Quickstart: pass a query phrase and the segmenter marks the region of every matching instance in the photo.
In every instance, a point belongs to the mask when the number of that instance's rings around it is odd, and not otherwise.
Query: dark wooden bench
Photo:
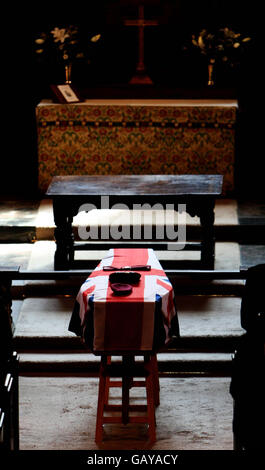
[[[54,219],[56,228],[54,233],[57,247],[55,253],[54,266],[55,270],[62,270],[74,268],[74,251],[80,249],[94,250],[93,249],[103,250],[113,247],[136,248],[147,247],[161,250],[168,249],[168,242],[174,243],[171,239],[163,242],[155,240],[142,240],[137,242],[133,240],[120,242],[100,241],[80,244],[75,243],[72,225],[73,219],[78,213],[84,204],[93,204],[95,208],[101,209],[102,196],[108,197],[109,209],[115,204],[122,203],[131,210],[134,204],[148,204],[152,207],[159,204],[166,210],[167,205],[171,205],[177,210],[176,205],[180,204],[185,205],[185,212],[200,218],[201,230],[201,242],[186,242],[183,250],[201,250],[201,257],[199,261],[181,261],[180,268],[185,269],[197,266],[201,269],[213,269],[215,253],[214,228],[214,210],[216,198],[221,197],[223,179],[222,175],[120,175],[116,176],[60,176],[54,177],[46,193],[47,197],[52,198],[53,202]],[[169,261],[163,267],[177,266],[177,261]]]

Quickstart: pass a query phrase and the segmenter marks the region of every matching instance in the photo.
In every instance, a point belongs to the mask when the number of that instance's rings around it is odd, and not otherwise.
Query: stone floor
[[[97,378],[80,377],[35,377],[21,376],[20,381],[20,413],[21,435],[20,445],[22,450],[106,450],[135,449],[184,450],[233,450],[233,439],[231,421],[233,403],[229,391],[229,378],[166,378],[160,379],[160,405],[156,411],[157,433],[157,441],[151,447],[148,443],[147,429],[145,425],[105,425],[103,440],[98,446],[94,441],[98,382]],[[134,401],[139,404],[139,400],[144,398],[141,389],[134,389]],[[112,393],[116,404],[121,391],[116,389]]]

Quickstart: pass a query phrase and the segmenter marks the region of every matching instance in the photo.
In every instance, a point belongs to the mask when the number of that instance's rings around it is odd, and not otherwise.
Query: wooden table
[[[108,196],[110,207],[117,203],[122,203],[131,209],[135,203],[141,204],[148,203],[152,206],[157,203],[163,204],[166,210],[166,204],[185,204],[187,214],[200,217],[201,229],[201,243],[186,243],[185,250],[201,250],[200,269],[213,269],[215,248],[214,235],[214,213],[215,199],[221,195],[223,178],[221,175],[116,175],[114,176],[62,176],[54,177],[47,191],[46,196],[53,199],[54,222],[56,226],[54,234],[57,246],[55,254],[54,266],[55,270],[63,270],[70,269],[74,264],[74,253],[76,249],[107,249],[111,247],[152,247],[159,250],[167,248],[164,243],[155,241],[127,242],[110,243],[93,241],[80,247],[75,243],[72,226],[73,217],[78,214],[80,208],[84,203],[92,204],[100,209],[103,196]]]

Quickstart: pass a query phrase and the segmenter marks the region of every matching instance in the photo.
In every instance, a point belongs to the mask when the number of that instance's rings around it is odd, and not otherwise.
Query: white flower
[[[69,35],[64,28],[60,29],[57,27],[56,27],[50,32],[53,34],[54,40],[55,42],[59,42],[63,43],[68,36],[69,38]]]

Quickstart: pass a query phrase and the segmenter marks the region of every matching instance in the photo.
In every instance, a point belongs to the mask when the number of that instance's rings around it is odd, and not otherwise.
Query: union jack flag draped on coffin
[[[69,330],[82,337],[84,341],[95,353],[111,351],[153,351],[169,343],[173,336],[179,336],[179,327],[173,288],[155,255],[153,249],[110,249],[106,257],[102,260],[89,277],[82,285],[77,296],[69,326]],[[110,272],[103,270],[104,266],[119,267],[119,269],[135,264],[140,265],[150,265],[151,269],[147,271],[137,271],[142,275],[139,283],[133,286],[132,293],[128,296],[119,297],[114,294],[110,286],[109,277]]]

